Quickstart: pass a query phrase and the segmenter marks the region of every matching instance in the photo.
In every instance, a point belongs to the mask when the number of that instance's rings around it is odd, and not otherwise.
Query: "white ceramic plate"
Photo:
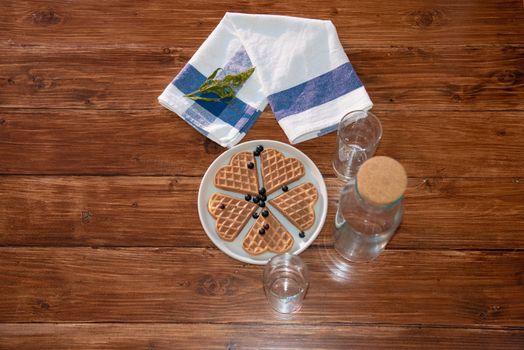
[[[242,262],[261,265],[266,264],[275,253],[266,252],[257,256],[249,255],[242,247],[242,242],[245,236],[254,223],[255,219],[251,218],[234,241],[228,242],[221,239],[215,231],[215,220],[208,211],[208,201],[213,193],[220,192],[243,200],[245,195],[220,189],[214,186],[214,177],[219,168],[228,164],[231,158],[236,154],[243,151],[253,152],[258,145],[262,145],[265,149],[272,148],[282,152],[284,156],[296,158],[302,162],[305,168],[305,176],[298,180],[288,185],[289,190],[304,182],[312,182],[318,190],[318,199],[314,207],[315,211],[315,223],[306,233],[305,239],[299,237],[300,230],[291,223],[275,208],[268,202],[282,193],[281,188],[270,195],[266,202],[269,209],[273,214],[286,228],[294,238],[294,243],[290,252],[297,255],[303,251],[316,239],[324,224],[327,213],[327,190],[322,175],[312,160],[299,150],[289,145],[277,141],[267,140],[256,140],[240,144],[224,152],[210,165],[203,178],[199,189],[198,200],[198,208],[200,220],[205,231],[211,240],[218,248],[231,257]],[[260,172],[258,168],[260,184],[262,184]]]

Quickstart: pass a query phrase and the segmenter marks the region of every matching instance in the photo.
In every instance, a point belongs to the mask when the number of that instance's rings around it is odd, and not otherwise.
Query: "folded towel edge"
[[[363,86],[355,90],[334,100],[297,114],[281,119],[279,123],[291,144],[296,144],[318,137],[336,130],[338,124],[344,115],[355,110],[370,110],[373,104]],[[324,130],[329,130],[324,133],[321,132]]]

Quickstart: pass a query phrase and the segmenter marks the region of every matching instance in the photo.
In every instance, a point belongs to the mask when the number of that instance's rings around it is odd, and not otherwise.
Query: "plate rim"
[[[328,198],[327,188],[322,174],[315,163],[303,152],[292,145],[284,143],[279,141],[266,139],[258,139],[240,143],[231,148],[226,150],[219,155],[215,159],[208,167],[201,180],[197,197],[197,207],[202,228],[215,247],[231,258],[246,263],[258,265],[265,265],[269,261],[271,257],[264,260],[257,260],[252,258],[248,255],[244,256],[238,254],[228,249],[221,249],[221,241],[216,233],[211,234],[206,227],[204,217],[207,207],[206,203],[201,204],[203,201],[203,191],[204,184],[209,176],[210,170],[214,165],[222,160],[227,154],[231,153],[240,146],[245,146],[251,144],[262,143],[267,142],[288,148],[302,155],[308,161],[312,164],[320,176],[319,186],[321,187],[320,194],[325,193],[325,198],[322,208],[323,214],[319,219],[319,223],[317,229],[313,234],[309,242],[302,247],[293,252],[294,255],[299,255],[309,247],[316,239],[322,230],[324,226],[327,215],[328,207]]]

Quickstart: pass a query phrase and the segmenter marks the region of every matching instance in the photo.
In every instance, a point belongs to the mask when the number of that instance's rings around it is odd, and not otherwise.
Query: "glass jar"
[[[341,191],[338,208],[335,220],[335,250],[341,255],[352,262],[366,262],[374,259],[383,251],[402,221],[403,211],[403,195],[407,185],[407,176],[402,165],[392,158],[380,156],[372,158],[366,161],[359,170],[356,177],[348,182]]]

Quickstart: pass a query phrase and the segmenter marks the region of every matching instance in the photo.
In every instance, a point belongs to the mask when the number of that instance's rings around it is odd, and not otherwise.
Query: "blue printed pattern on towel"
[[[337,129],[338,129],[338,124],[334,124],[334,125],[329,126],[318,131],[316,135],[318,137],[325,135],[334,131]]]
[[[218,119],[228,124],[244,134],[254,123],[262,112],[235,97],[227,102],[212,102],[197,100],[186,111],[181,117],[193,125],[203,134],[207,136],[208,132],[204,129]],[[188,62],[172,83],[175,87],[185,94],[191,93],[199,88],[207,78]],[[216,78],[219,79],[229,74],[237,74],[253,66],[245,50],[242,49],[237,52],[218,74]],[[213,94],[204,94],[203,97],[217,97]]]
[[[361,87],[362,83],[353,69],[351,64],[347,62],[332,70],[315,78],[293,87],[268,96],[268,100],[277,119],[280,120],[288,116],[297,114],[333,100],[354,90]]]

